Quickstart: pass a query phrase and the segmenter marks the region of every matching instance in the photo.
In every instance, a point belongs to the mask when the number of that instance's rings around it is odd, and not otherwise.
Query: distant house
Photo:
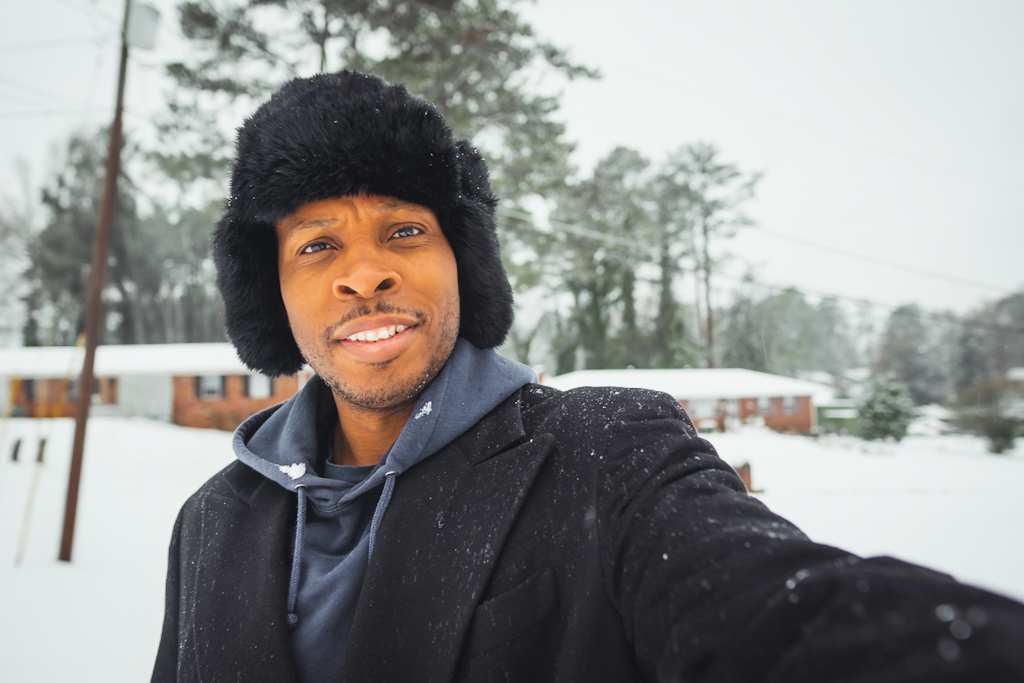
[[[542,383],[564,390],[585,386],[607,386],[650,389],[667,393],[677,400],[700,430],[716,429],[720,431],[737,424],[759,422],[779,432],[813,433],[817,427],[816,403],[831,399],[833,390],[826,385],[744,369],[624,369],[620,370],[582,370],[544,379]]]
[[[273,379],[250,371],[239,360],[233,347],[227,343],[102,346],[98,347],[95,363],[91,415],[141,416],[191,427],[232,429],[253,413],[292,397],[312,373],[305,371],[293,376]],[[77,383],[84,355],[84,349],[71,347],[26,347],[0,349],[0,409],[6,414],[34,417],[73,417],[78,393]]]

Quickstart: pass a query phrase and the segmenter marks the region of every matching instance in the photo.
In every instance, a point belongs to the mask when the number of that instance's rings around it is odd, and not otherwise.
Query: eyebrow
[[[332,218],[327,218],[325,219],[318,219],[303,221],[297,224],[294,228],[294,230],[308,230],[331,225],[338,222],[338,219]]]
[[[369,215],[377,215],[388,212],[404,209],[411,210],[418,213],[430,210],[420,205],[408,202],[395,201],[386,203],[368,211]],[[323,218],[321,219],[314,219],[300,222],[293,229],[297,231],[311,230],[336,224],[341,219],[333,218]]]
[[[369,213],[374,215],[390,211],[394,211],[402,209],[409,210],[419,213],[426,211],[429,212],[430,210],[421,205],[409,202],[399,201],[392,202],[389,202],[369,211]]]

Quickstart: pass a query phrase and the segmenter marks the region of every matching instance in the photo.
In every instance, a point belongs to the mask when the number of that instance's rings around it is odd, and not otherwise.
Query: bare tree
[[[28,253],[27,246],[36,217],[28,163],[19,158],[14,161],[18,183],[16,196],[0,195],[0,288],[5,294],[0,300],[0,346],[13,346],[19,344],[25,311],[24,297],[27,291],[21,276],[28,263]]]
[[[755,187],[763,174],[757,173],[743,173],[736,165],[720,162],[718,149],[712,144],[700,142],[684,146],[669,156],[662,182],[673,184],[682,198],[687,221],[690,227],[691,249],[695,263],[698,312],[705,344],[705,362],[708,367],[716,366],[714,308],[712,302],[712,275],[722,256],[713,245],[722,240],[733,237],[737,227],[754,224],[741,210],[742,205],[754,195]]]

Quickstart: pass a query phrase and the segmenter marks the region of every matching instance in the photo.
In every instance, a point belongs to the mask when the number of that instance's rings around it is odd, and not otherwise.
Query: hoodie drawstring
[[[298,497],[298,507],[295,539],[287,605],[287,622],[290,629],[294,629],[298,622],[298,616],[296,612],[296,606],[301,563],[301,557],[306,516],[306,485],[297,485],[296,490]]]
[[[305,485],[299,485],[295,488],[298,497],[296,531],[287,604],[287,622],[290,629],[294,629],[298,623],[298,616],[296,610],[298,587],[300,574],[304,529],[306,521],[307,493]],[[380,525],[393,493],[398,472],[390,471],[385,474],[385,483],[372,520],[370,528],[368,556],[372,556],[376,536]]]
[[[386,510],[389,504],[395,485],[396,478],[398,473],[394,471],[385,472],[385,483],[371,523],[369,538],[369,547],[368,556],[372,557],[376,536]]]

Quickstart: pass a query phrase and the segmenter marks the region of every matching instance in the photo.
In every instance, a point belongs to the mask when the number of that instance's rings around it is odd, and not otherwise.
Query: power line
[[[749,279],[731,274],[726,271],[718,270],[713,273],[716,277],[777,291],[792,289],[805,293],[863,304],[892,313],[898,310],[903,306],[881,303],[867,298],[822,291],[794,285],[774,285]],[[579,236],[608,244],[617,249],[626,249],[629,253],[650,259],[653,253],[644,253],[635,242],[560,221],[550,221],[558,224],[565,230]],[[955,324],[966,327],[980,328],[1019,334],[1024,334],[1024,327],[991,323],[980,320],[967,320],[947,313],[933,312],[918,308],[919,315],[935,321]],[[499,207],[499,213],[524,222],[528,230],[551,237],[551,235],[535,227],[532,222],[533,217],[523,212]],[[679,268],[685,272],[693,272],[693,268]],[[893,265],[890,261],[885,265]],[[943,273],[938,276],[946,277]]]
[[[1002,294],[1006,294],[1006,288],[993,284],[921,268],[878,257],[824,244],[772,230],[767,228],[760,227],[750,231],[754,233],[763,233],[782,240],[856,260],[921,276],[928,277],[953,283],[988,290]]]
[[[82,12],[88,15],[99,17],[115,25],[119,24],[117,19],[91,2],[83,6],[83,4],[78,2],[70,2],[67,0],[52,0],[52,1],[75,10]]]
[[[985,289],[1006,296],[1006,288],[993,284],[921,268],[874,256],[839,248],[772,230],[767,228],[759,227],[752,231],[763,233],[780,239],[845,257],[921,276],[942,280],[956,284]],[[557,224],[568,232],[587,238],[626,248],[635,254],[651,259],[653,252],[644,251],[637,242],[556,220],[549,220],[553,224]],[[533,217],[523,212],[499,207],[499,212],[509,217],[526,222],[537,233],[548,234],[532,226]]]
[[[622,238],[561,221],[556,219],[549,219],[549,222],[558,224],[570,232],[579,236],[627,247],[634,250],[637,246],[636,242]],[[507,217],[513,218],[519,220],[532,224],[534,217],[527,213],[513,209],[504,208],[499,206],[499,212]],[[538,232],[543,232],[535,228]]]
[[[62,117],[60,116],[74,117],[78,116],[89,111],[98,111],[102,108],[93,107],[88,109],[62,109],[40,110],[31,110],[15,112],[11,111],[0,111],[0,119],[18,119],[22,118],[53,117]]]
[[[40,100],[33,96],[28,96],[24,94],[8,91],[0,92],[0,100],[5,104],[12,104],[29,107],[37,107],[41,106]]]
[[[93,43],[98,45],[101,41],[96,38],[84,37],[71,37],[69,38],[8,45],[0,45],[0,53],[7,53],[32,50],[55,46],[65,46],[86,43]]]
[[[10,87],[21,90],[40,97],[45,97],[54,100],[63,104],[68,104],[66,100],[60,96],[11,79],[0,76],[0,84],[4,84]]]
[[[905,306],[883,303],[862,297],[840,294],[818,290],[792,284],[785,285],[771,284],[756,280],[752,281],[744,277],[735,275],[718,269],[712,276],[775,291],[783,291],[789,289],[822,297],[833,298],[859,304],[865,304],[873,308],[894,313]],[[989,323],[982,320],[970,320],[948,313],[930,311],[917,307],[918,315],[938,322],[951,323],[966,327],[981,328],[1018,334],[1024,334],[1024,326],[1009,325],[994,323]]]
[[[644,260],[657,261],[654,250],[645,250],[637,242],[555,219],[549,219],[549,223],[557,225],[564,231],[577,236],[604,243],[614,250]],[[540,229],[533,223],[534,217],[527,213],[499,206],[498,213],[522,223],[529,231],[550,238],[558,236]]]

